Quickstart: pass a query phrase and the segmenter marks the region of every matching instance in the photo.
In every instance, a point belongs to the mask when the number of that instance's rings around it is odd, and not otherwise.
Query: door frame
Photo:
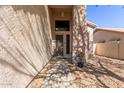
[[[58,35],[63,35],[63,56],[69,58],[71,58],[72,44],[71,46],[72,42],[71,35],[71,31],[56,31],[55,34],[55,38],[57,34]],[[66,35],[70,35],[70,54],[66,54]]]

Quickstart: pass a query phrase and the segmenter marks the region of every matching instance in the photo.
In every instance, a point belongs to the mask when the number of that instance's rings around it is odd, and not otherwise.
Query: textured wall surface
[[[96,46],[96,54],[99,55],[106,56],[107,57],[118,58],[118,45],[115,43],[97,43]]]
[[[124,43],[121,43],[117,46],[119,47],[118,50],[119,55],[118,53],[119,57],[118,55],[119,59],[123,59],[124,61]]]
[[[87,53],[87,50],[88,46],[87,48],[88,42],[88,34],[86,26],[86,6],[82,5],[77,5],[73,6],[73,24],[72,39],[72,56],[75,56],[75,52],[78,50],[79,51],[83,51],[81,52],[85,53],[86,58],[87,56],[86,57]]]
[[[95,43],[99,43],[101,41],[106,41],[107,42],[113,39],[118,39],[119,37],[120,41],[123,41],[124,43],[124,33],[120,32],[108,31],[96,31],[93,36],[93,42]]]
[[[43,67],[49,60],[51,57],[51,31],[50,27],[49,18],[48,7],[46,6],[0,6],[0,87],[25,87],[33,78]]]
[[[88,51],[89,57],[93,55],[93,32],[94,28],[89,26],[87,26],[88,36]]]
[[[95,52],[97,55],[100,55],[108,57],[120,59],[124,59],[124,43],[96,43],[96,47]]]

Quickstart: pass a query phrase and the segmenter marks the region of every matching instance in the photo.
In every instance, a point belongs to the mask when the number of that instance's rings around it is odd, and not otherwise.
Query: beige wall
[[[88,52],[89,56],[89,57],[93,55],[93,33],[94,27],[88,26],[87,27],[89,37],[87,38],[89,38],[88,43],[88,50],[89,54]]]
[[[95,54],[108,57],[120,59],[124,59],[124,43],[96,43],[96,45]]]
[[[50,27],[49,18],[48,7],[46,6],[0,6],[0,87],[25,87],[33,78],[43,67],[50,59],[51,57],[51,39],[52,41],[51,35],[51,31]]]
[[[124,43],[120,43],[119,46],[119,50],[118,51],[119,55],[119,59],[124,59]]]
[[[108,42],[109,40],[114,39],[120,38],[122,42],[123,40],[124,42],[124,33],[111,31],[96,31],[93,36],[94,36],[93,39],[94,39],[94,43],[96,43],[100,41],[103,41],[104,40]]]
[[[93,41],[93,32],[94,28],[89,26],[87,26],[87,28],[89,35],[89,41]]]

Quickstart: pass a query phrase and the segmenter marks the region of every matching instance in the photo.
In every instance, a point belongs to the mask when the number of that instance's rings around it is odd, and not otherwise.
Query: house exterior
[[[123,42],[124,40],[124,36],[123,29],[116,29],[100,28],[96,28],[96,24],[93,23],[86,20],[86,6],[82,5],[54,5],[22,6],[24,5],[18,6],[8,6],[4,5],[6,6],[0,6],[0,84],[1,82],[0,87],[26,87],[31,81],[42,69],[49,61],[53,56],[56,51],[59,51],[59,55],[60,55],[65,58],[69,58],[72,59],[75,54],[76,51],[80,51],[84,53],[85,57],[84,59],[86,60],[91,56],[93,55],[93,43],[95,43],[103,41],[119,40]]]
[[[96,28],[94,32],[93,39],[94,39],[94,43],[99,43],[106,42],[117,41],[124,42],[124,29],[118,28]]]
[[[86,18],[86,6],[82,5],[78,5],[72,6],[68,5],[58,6],[54,5],[54,6],[41,5],[37,6],[13,6],[9,5],[11,6],[0,6],[0,83],[4,83],[0,87],[26,87],[29,83],[34,77],[49,61],[54,53],[54,50],[57,50],[61,47],[62,48],[61,55],[62,56],[69,58],[71,58],[75,55],[75,51],[79,50],[85,54],[85,57],[87,57],[88,45],[88,36]]]

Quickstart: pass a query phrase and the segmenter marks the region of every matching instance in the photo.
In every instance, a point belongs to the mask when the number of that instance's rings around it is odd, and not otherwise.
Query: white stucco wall
[[[87,29],[89,33],[89,41],[93,41],[93,30],[95,29],[89,26],[87,26]]]
[[[0,6],[0,87],[25,87],[33,78],[43,67],[50,59],[51,57],[51,32],[49,20],[48,7],[46,6]]]
[[[88,47],[88,51],[89,57],[93,55],[93,32],[94,28],[89,26],[87,26],[88,33],[89,39],[88,45],[89,43]]]

